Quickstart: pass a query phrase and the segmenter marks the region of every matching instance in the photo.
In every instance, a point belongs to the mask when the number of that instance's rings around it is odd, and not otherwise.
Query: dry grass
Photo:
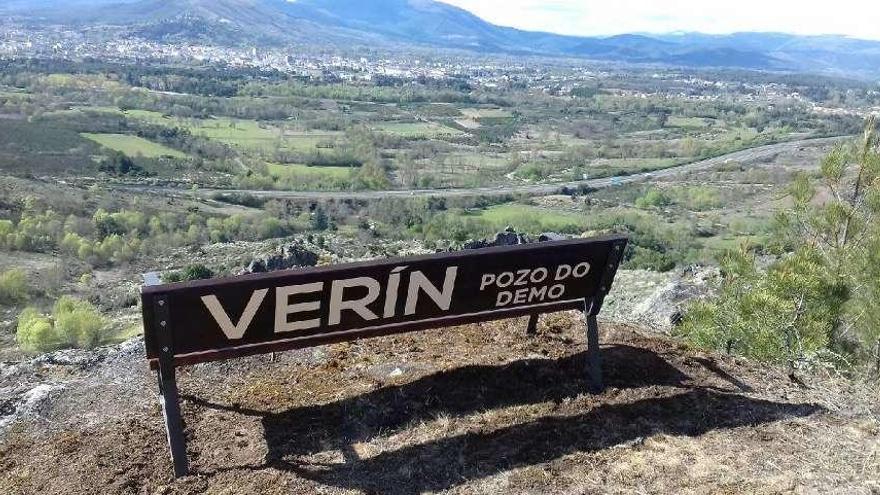
[[[280,355],[275,363],[263,357],[199,366],[180,373],[193,476],[172,482],[160,414],[127,415],[95,429],[45,436],[23,431],[9,437],[0,451],[0,493],[401,493],[743,493],[878,493],[880,486],[880,433],[876,388],[831,377],[807,376],[808,389],[792,383],[782,371],[728,358],[702,354],[663,338],[645,336],[625,327],[604,327],[603,336],[607,391],[597,396],[586,393],[583,339],[575,315],[545,317],[538,338],[525,338],[523,321],[466,326]]]

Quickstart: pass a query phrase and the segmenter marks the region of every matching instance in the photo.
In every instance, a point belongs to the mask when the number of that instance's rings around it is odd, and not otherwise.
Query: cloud
[[[832,2],[753,0],[722,1],[700,0],[548,0],[441,0],[466,9],[493,23],[525,29],[576,35],[606,35],[635,32],[665,33],[679,31],[695,31],[718,34],[745,31],[768,31],[801,34],[841,34],[859,38],[880,39],[880,2],[860,0],[838,0]]]

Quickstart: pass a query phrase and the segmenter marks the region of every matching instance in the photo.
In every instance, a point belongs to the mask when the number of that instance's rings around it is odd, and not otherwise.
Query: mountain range
[[[722,67],[826,73],[856,77],[875,77],[880,74],[880,42],[861,40],[840,36],[800,36],[777,33],[739,33],[728,35],[710,35],[694,33],[662,35],[629,34],[607,37],[581,37],[527,31],[491,24],[465,10],[434,0],[6,0],[0,7],[0,15],[35,26],[43,24],[122,28],[133,36],[168,41],[194,40],[228,45],[283,45],[292,43],[320,45],[381,47],[407,45],[437,49],[462,49],[485,53],[570,57],[617,62],[705,67]]]

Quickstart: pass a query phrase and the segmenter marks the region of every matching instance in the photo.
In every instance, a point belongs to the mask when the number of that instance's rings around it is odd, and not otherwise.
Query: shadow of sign
[[[277,414],[210,404],[192,397],[194,404],[261,417],[268,449],[266,465],[249,468],[274,467],[328,485],[371,492],[409,494],[446,489],[507,470],[547,462],[572,453],[596,451],[655,434],[697,436],[712,430],[765,423],[792,417],[806,416],[821,410],[819,406],[778,403],[691,386],[689,378],[652,351],[621,345],[607,348],[605,366],[609,385],[619,389],[665,386],[679,388],[681,392],[668,397],[644,399],[629,403],[601,405],[581,414],[566,416],[541,416],[529,422],[488,431],[470,432],[384,452],[369,458],[359,458],[351,445],[404,430],[409,426],[441,416],[457,417],[512,406],[564,401],[582,394],[587,381],[582,372],[587,357],[581,353],[558,359],[534,359],[518,361],[501,366],[470,366],[433,374],[402,385],[388,386],[371,392],[327,404],[297,408]],[[330,450],[343,451],[344,463],[316,464],[307,456]],[[241,468],[229,465],[220,470]]]

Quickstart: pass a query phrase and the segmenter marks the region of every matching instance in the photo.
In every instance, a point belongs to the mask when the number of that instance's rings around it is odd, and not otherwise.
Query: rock
[[[266,266],[266,262],[262,259],[255,259],[250,263],[246,269],[246,273],[263,273],[267,271]]]
[[[566,240],[571,237],[565,235],[556,233],[549,232],[547,233],[542,233],[538,238],[538,242],[545,242]]]
[[[719,268],[695,266],[685,267],[680,273],[660,273],[642,270],[623,270],[619,271],[610,294],[606,300],[601,315],[602,319],[638,324],[659,332],[668,333],[681,322],[688,302],[705,298],[713,294],[721,278]]]
[[[291,244],[281,247],[279,251],[251,261],[245,270],[248,273],[260,273],[269,272],[294,268],[317,266],[320,255],[298,244]]]
[[[484,248],[491,247],[491,243],[486,240],[469,240],[462,245],[462,249],[467,250],[480,249]]]
[[[530,243],[531,241],[526,235],[517,233],[512,227],[507,227],[504,231],[497,233],[493,241],[483,240],[474,240],[468,241],[463,244],[462,248],[466,250],[471,249],[480,249],[490,247],[511,246]]]
[[[54,383],[41,383],[30,389],[11,391],[12,397],[0,398],[0,430],[10,425],[18,419],[42,416],[48,408],[51,401],[66,387],[62,384]],[[7,395],[10,391],[6,390],[0,390],[0,395]]]
[[[90,350],[72,349],[57,351],[12,364],[0,363],[0,443],[12,424],[40,425],[39,429],[64,429],[74,424],[84,425],[99,424],[104,418],[113,417],[121,411],[130,411],[136,408],[147,410],[154,407],[155,378],[146,371],[143,338],[137,337],[122,343]]]
[[[518,234],[512,227],[508,227],[502,232],[497,233],[494,241],[492,244],[493,247],[518,245],[527,243],[528,241],[524,235]]]

